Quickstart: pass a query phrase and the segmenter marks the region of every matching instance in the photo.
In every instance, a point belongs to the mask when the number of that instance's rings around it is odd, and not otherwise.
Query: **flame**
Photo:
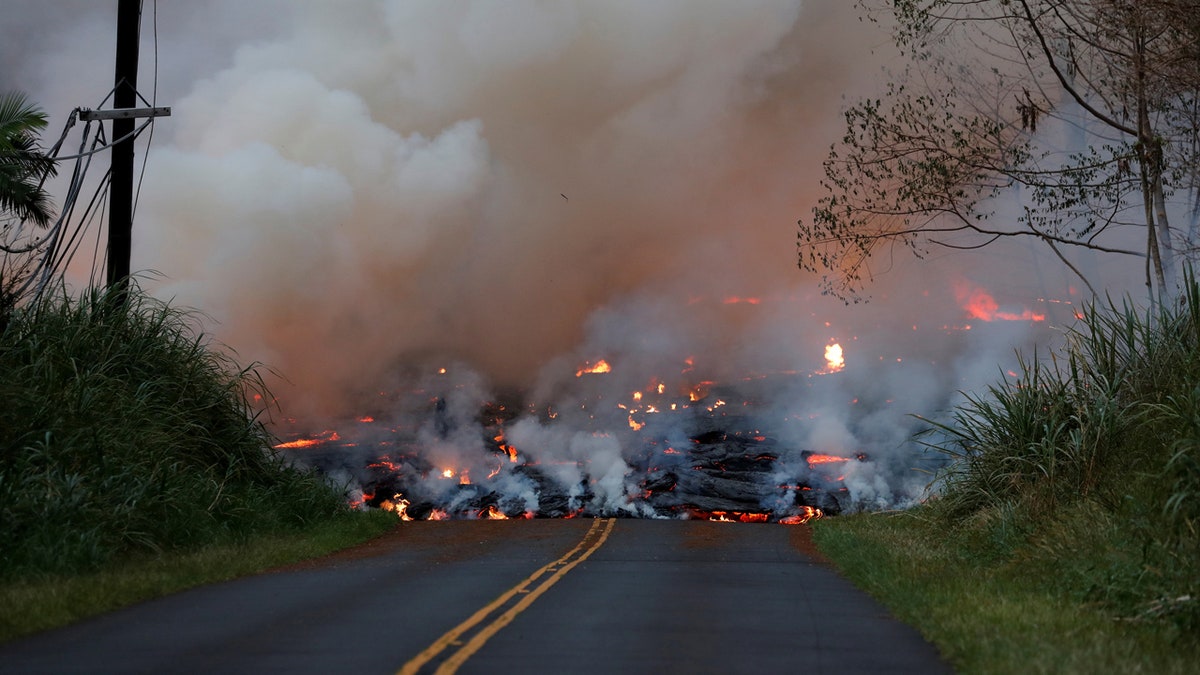
[[[447,468],[442,471],[442,476],[445,478],[452,478],[456,475],[452,468]]]
[[[801,513],[783,518],[779,520],[779,524],[791,525],[804,524],[812,520],[821,518],[824,514],[822,510],[818,508],[809,506],[802,506]]]
[[[493,504],[488,506],[487,508],[479,512],[479,518],[486,520],[505,520],[509,518]]]
[[[426,520],[437,521],[448,520],[449,516],[447,512],[443,510],[436,508],[432,510]]]
[[[645,426],[645,422],[637,422],[631,414],[628,419],[628,423],[630,428],[635,431],[639,431]]]
[[[470,485],[471,483],[468,470],[464,469],[464,470],[460,472],[459,481],[459,485]]]
[[[605,360],[601,359],[593,365],[586,363],[585,366],[577,371],[576,377],[580,377],[586,374],[600,374],[612,372],[612,366]]]
[[[835,342],[826,346],[824,354],[827,364],[827,368],[826,372],[836,372],[841,371],[845,365],[842,346]]]
[[[396,493],[391,500],[386,500],[380,504],[380,508],[386,511],[395,511],[401,521],[411,521],[414,519],[406,512],[410,504],[409,500],[403,498],[400,493]]]

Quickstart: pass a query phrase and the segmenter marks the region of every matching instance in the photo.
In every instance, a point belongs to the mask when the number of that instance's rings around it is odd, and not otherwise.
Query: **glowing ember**
[[[363,416],[358,418],[358,422],[363,423],[375,423],[375,418],[371,416]]]
[[[600,374],[612,372],[611,366],[606,360],[602,359],[593,365],[589,363],[577,371],[576,377],[581,377],[585,374]]]
[[[833,343],[825,347],[825,357],[827,364],[827,372],[837,372],[842,370],[845,366],[843,350],[839,343]]]

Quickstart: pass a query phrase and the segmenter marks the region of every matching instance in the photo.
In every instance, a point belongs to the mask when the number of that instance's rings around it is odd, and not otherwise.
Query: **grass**
[[[1109,608],[1070,587],[1085,578],[1103,579],[1104,573],[1081,556],[1069,561],[1043,559],[1031,548],[1004,560],[979,553],[978,530],[955,536],[921,508],[900,514],[863,514],[826,519],[815,524],[815,542],[843,573],[890,608],[898,618],[918,628],[960,673],[1193,673],[1200,656],[1200,646],[1168,623],[1115,615]]]
[[[347,546],[379,533],[395,522],[391,514],[363,514],[350,511],[343,490],[314,473],[290,466],[271,448],[274,439],[258,418],[270,396],[254,366],[245,367],[203,335],[195,316],[148,297],[133,284],[124,299],[96,289],[73,298],[62,287],[24,305],[5,308],[0,327],[0,561],[0,639],[6,639],[191,586],[258,571]]]
[[[258,419],[262,400],[271,400],[254,367],[242,367],[204,337],[194,316],[147,297],[133,287],[126,302],[97,289],[76,298],[61,290],[11,313],[0,335],[0,508],[0,579],[96,569],[127,553],[170,551],[299,527],[337,514],[347,509],[342,493],[315,474],[291,468],[271,448],[272,438]]]
[[[0,584],[0,642],[71,623],[81,619],[142,601],[205,584],[228,580],[332,552],[368,540],[394,527],[397,521],[394,514],[381,511],[347,513],[287,532],[265,535],[236,543],[214,544],[191,550],[160,554],[136,554],[89,572],[32,577]]]
[[[1087,306],[1062,350],[1025,359],[1019,377],[970,397],[943,423],[933,423],[924,443],[954,459],[926,504],[905,513],[861,515],[823,521],[816,526],[815,542],[847,575],[917,627],[963,672],[1193,672],[1200,659],[1200,287],[1190,273],[1179,302],[1141,311],[1128,303]]]

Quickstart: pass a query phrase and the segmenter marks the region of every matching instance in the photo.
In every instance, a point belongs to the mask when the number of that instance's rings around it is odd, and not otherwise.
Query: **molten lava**
[[[401,521],[412,521],[413,519],[407,512],[410,505],[409,500],[403,498],[401,494],[396,493],[391,500],[385,500],[380,504],[380,508],[385,511],[394,511]]]
[[[601,359],[593,365],[588,363],[576,372],[576,377],[581,377],[586,374],[600,374],[612,372],[612,366],[605,360]]]
[[[1020,313],[1002,311],[999,304],[989,292],[981,288],[972,286],[967,282],[961,282],[956,285],[955,291],[957,299],[970,318],[990,322],[999,320],[1004,321],[1025,321],[1040,322],[1045,320],[1045,314],[1033,312],[1029,309],[1025,309]]]
[[[818,519],[824,516],[823,511],[819,508],[808,506],[803,506],[800,514],[795,515],[780,519],[778,523],[787,525],[804,524],[812,520]]]
[[[825,347],[825,358],[827,363],[826,372],[831,373],[841,371],[845,365],[843,350],[839,343],[835,342]]]
[[[509,518],[493,504],[478,513],[479,519],[488,520],[507,520]]]

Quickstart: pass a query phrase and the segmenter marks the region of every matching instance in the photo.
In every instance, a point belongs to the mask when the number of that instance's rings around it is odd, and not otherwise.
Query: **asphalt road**
[[[785,525],[636,520],[426,521],[405,523],[392,535],[324,560],[177,594],[1,646],[0,673],[349,673],[448,672],[471,673],[949,673],[934,648],[809,553],[804,528]]]

